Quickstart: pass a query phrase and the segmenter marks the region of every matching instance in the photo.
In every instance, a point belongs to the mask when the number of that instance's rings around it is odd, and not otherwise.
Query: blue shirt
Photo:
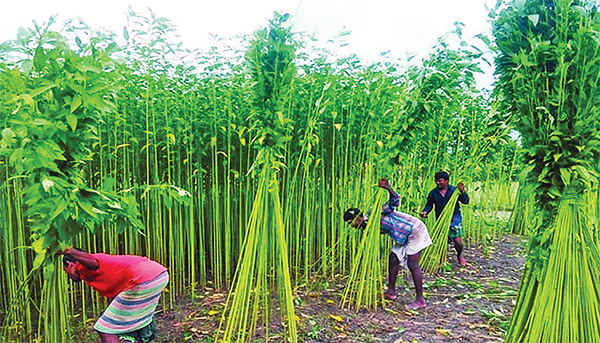
[[[389,200],[382,206],[380,225],[381,227],[380,232],[383,234],[387,234],[396,242],[401,245],[405,245],[412,230],[415,224],[419,222],[417,218],[401,212],[395,211],[396,207],[399,206],[399,198],[398,194],[393,193],[393,196],[391,193]]]
[[[440,215],[456,188],[449,185],[444,196],[441,195],[440,191],[436,188],[432,190],[429,194],[427,198],[427,202],[423,212],[430,213],[435,205],[435,214],[437,219]],[[459,195],[458,200],[455,207],[452,219],[450,226],[456,226],[462,223],[462,217],[460,209],[459,203],[468,204],[469,200],[468,194],[466,192]]]

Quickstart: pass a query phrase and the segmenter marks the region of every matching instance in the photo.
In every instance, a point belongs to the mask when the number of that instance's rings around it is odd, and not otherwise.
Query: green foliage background
[[[442,38],[423,62],[406,68],[392,61],[366,64],[355,56],[337,58],[327,50],[312,51],[304,47],[305,39],[286,26],[286,15],[275,14],[268,27],[238,42],[239,50],[184,51],[176,41],[171,23],[164,18],[132,12],[121,38],[110,32],[99,32],[72,20],[58,33],[53,22],[20,31],[16,40],[1,44],[0,73],[0,182],[0,271],[2,337],[18,341],[70,341],[70,316],[81,311],[83,320],[97,316],[104,306],[96,294],[83,287],[68,284],[64,274],[57,272],[55,252],[68,244],[93,252],[145,255],[168,266],[172,277],[163,306],[170,307],[177,295],[202,291],[206,287],[230,288],[248,230],[255,197],[265,191],[257,182],[255,162],[266,148],[277,174],[274,180],[281,206],[292,287],[314,287],[316,281],[350,273],[349,261],[359,247],[360,235],[342,224],[341,215],[348,206],[365,206],[377,177],[387,176],[400,194],[402,211],[422,206],[436,170],[446,170],[471,185],[480,206],[465,210],[465,221],[478,228],[470,238],[476,243],[500,229],[486,224],[486,217],[495,217],[499,188],[509,189],[517,168],[514,162],[519,147],[508,135],[511,121],[476,86],[473,78],[481,52],[465,43],[453,48]],[[512,206],[508,190],[502,203]],[[452,35],[462,40],[459,24]]]

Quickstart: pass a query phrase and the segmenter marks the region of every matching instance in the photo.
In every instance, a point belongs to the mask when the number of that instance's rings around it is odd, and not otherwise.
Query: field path
[[[525,259],[526,238],[509,235],[495,238],[488,247],[467,246],[465,252],[468,263],[466,267],[457,267],[453,249],[449,249],[449,263],[446,269],[435,274],[424,274],[425,297],[429,306],[417,311],[406,310],[405,306],[413,297],[412,283],[406,275],[398,280],[398,299],[375,311],[358,311],[339,308],[339,304],[344,282],[321,282],[321,289],[297,290],[296,295],[298,302],[295,309],[299,324],[299,337],[301,342],[334,342],[435,343],[466,342],[477,343],[502,342],[504,333],[509,323]],[[209,290],[195,299],[182,299],[176,309],[157,315],[159,330],[158,342],[213,342],[213,336],[217,329],[226,294]],[[281,338],[276,337],[270,342],[279,342]],[[271,333],[279,331],[274,325]],[[262,336],[259,328],[257,336]]]

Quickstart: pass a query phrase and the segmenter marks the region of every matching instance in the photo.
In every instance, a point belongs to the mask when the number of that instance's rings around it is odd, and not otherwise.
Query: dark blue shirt
[[[429,194],[427,198],[427,202],[423,212],[430,213],[435,205],[435,214],[437,219],[440,215],[456,188],[456,187],[449,185],[444,196],[442,196],[438,188],[434,188]],[[450,226],[456,226],[462,223],[462,217],[460,209],[459,203],[468,204],[469,200],[468,194],[466,192],[459,195],[454,211]]]

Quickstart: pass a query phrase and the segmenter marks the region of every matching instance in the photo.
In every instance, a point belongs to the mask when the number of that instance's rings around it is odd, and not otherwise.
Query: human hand
[[[68,260],[63,264],[63,268],[66,273],[67,271],[67,274],[74,274],[77,268],[77,264],[76,263],[69,260]]]
[[[361,229],[365,229],[367,224],[365,219],[361,214],[354,219],[350,225],[355,228]]]
[[[465,192],[465,187],[463,183],[461,182],[457,184],[457,187],[461,193],[462,194],[466,193]]]
[[[421,218],[427,218],[428,214],[427,212],[421,212],[420,215]]]
[[[65,261],[67,262],[63,265],[63,269],[67,274],[70,279],[75,282],[79,282],[82,281],[81,275],[80,274],[78,270],[78,263],[73,262],[69,261]]]
[[[59,250],[55,253],[58,255],[65,255],[69,253],[73,248],[67,245],[62,245],[62,243],[59,247]]]
[[[385,189],[390,189],[390,185],[388,180],[385,178],[381,178],[378,183],[378,186]]]

